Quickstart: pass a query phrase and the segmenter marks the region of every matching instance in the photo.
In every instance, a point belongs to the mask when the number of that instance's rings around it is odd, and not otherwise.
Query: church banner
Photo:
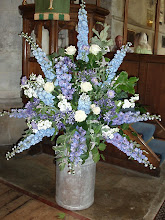
[[[34,20],[66,20],[66,21],[70,20],[70,14],[69,16],[70,6],[70,0],[35,0],[35,9]]]

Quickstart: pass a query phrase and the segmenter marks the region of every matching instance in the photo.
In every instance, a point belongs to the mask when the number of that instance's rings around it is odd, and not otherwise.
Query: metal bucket
[[[58,205],[66,209],[71,210],[81,210],[86,209],[92,205],[94,201],[95,178],[96,170],[96,165],[93,160],[90,156],[83,165],[78,165],[75,169],[75,175],[72,174],[68,174],[68,168],[66,165],[63,171],[60,171],[58,164],[57,162],[56,164],[56,201]]]

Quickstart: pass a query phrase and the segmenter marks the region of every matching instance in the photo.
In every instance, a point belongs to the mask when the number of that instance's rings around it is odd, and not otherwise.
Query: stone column
[[[18,35],[22,30],[22,18],[18,10],[18,6],[22,4],[22,0],[17,0],[13,1],[9,0],[2,0],[0,10],[0,70],[0,111],[5,110],[9,110],[12,108],[19,108],[23,106],[21,97],[20,80],[22,73],[22,39]],[[21,119],[17,119],[6,117],[0,117],[0,146],[4,145],[8,145],[15,144],[22,135],[26,126],[25,121]],[[27,2],[30,3],[30,1]]]

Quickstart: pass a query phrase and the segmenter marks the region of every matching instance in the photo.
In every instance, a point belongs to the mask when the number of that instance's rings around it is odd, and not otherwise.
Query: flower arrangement
[[[44,78],[40,75],[31,74],[28,80],[25,75],[21,81],[21,87],[24,91],[24,94],[30,99],[22,109],[12,109],[11,112],[4,112],[0,115],[8,114],[10,117],[25,118],[27,121],[28,128],[25,133],[24,138],[6,154],[6,158],[9,159],[21,152],[40,142],[43,137],[51,137],[52,141],[60,130],[64,133],[57,138],[56,144],[53,148],[62,170],[67,163],[69,169],[69,173],[74,173],[74,166],[80,163],[84,163],[91,154],[94,162],[98,162],[100,157],[104,158],[101,152],[105,150],[106,146],[106,142],[111,143],[127,155],[131,159],[137,160],[138,162],[150,167],[154,168],[147,158],[146,153],[142,150],[136,142],[130,141],[128,136],[123,131],[128,128],[128,124],[140,121],[144,121],[155,118],[160,119],[160,117],[155,115],[150,115],[149,113],[141,114],[140,111],[135,111],[135,107],[136,103],[139,99],[139,95],[135,93],[134,86],[138,80],[135,76],[129,78],[127,73],[123,70],[120,74],[117,71],[123,60],[129,47],[129,43],[117,51],[112,61],[104,56],[108,51],[111,41],[107,39],[107,31],[110,26],[103,24],[103,30],[99,33],[95,30],[93,30],[96,36],[91,39],[89,45],[88,40],[88,32],[87,13],[85,9],[85,3],[83,2],[79,10],[78,17],[78,37],[77,50],[74,45],[60,51],[59,54],[55,54],[48,56],[39,47],[28,34],[21,33],[21,35],[31,46],[32,53],[40,65],[45,76]],[[129,108],[133,111],[124,111]]]

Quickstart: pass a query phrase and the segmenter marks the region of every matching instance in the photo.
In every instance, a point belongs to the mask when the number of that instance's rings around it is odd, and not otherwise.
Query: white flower
[[[134,96],[130,98],[130,102],[135,102],[135,101],[139,100],[139,94],[135,94]]]
[[[29,79],[30,77],[30,81],[33,80],[31,81],[36,80],[36,75],[33,73],[31,73]]]
[[[89,52],[95,55],[97,55],[101,50],[101,49],[98,45],[94,44],[93,43],[90,47]]]
[[[42,75],[39,75],[36,79],[36,80],[39,85],[43,85],[44,83],[44,78],[43,80]]]
[[[64,98],[66,97],[61,94],[60,94],[56,97],[60,100],[66,99]]]
[[[54,84],[51,82],[46,82],[44,86],[43,86],[45,91],[49,93],[51,93],[54,89]]]
[[[130,108],[132,104],[131,101],[130,103],[128,99],[125,99],[124,102],[123,106],[121,107],[125,109],[126,108]]]
[[[80,88],[81,86],[81,91],[84,92],[92,91],[93,90],[92,86],[90,82],[81,82]]]
[[[91,109],[95,108],[97,106],[95,104],[91,104]]]
[[[120,100],[117,104],[118,107],[120,107],[122,103]]]
[[[84,121],[87,117],[87,116],[83,110],[79,110],[75,112],[75,121],[80,122]]]
[[[64,52],[68,55],[74,55],[75,54],[77,49],[76,48],[76,47],[71,45],[71,46],[68,47],[64,50],[67,52]]]
[[[101,109],[99,108],[101,107],[96,107],[92,108],[93,113],[96,115],[100,114]]]
[[[113,139],[115,133],[119,132],[119,129],[117,128],[111,128],[107,125],[106,125],[102,127],[102,134],[104,138],[109,139]]]
[[[49,129],[52,125],[52,122],[48,120],[42,121],[44,120],[40,120],[37,125],[38,126],[38,130],[44,129],[45,131],[48,127]]]
[[[65,99],[61,99],[63,100],[58,103],[58,107],[59,107],[61,112],[65,113],[65,112],[73,110],[72,109],[72,107],[70,103],[66,101],[68,100],[64,98]]]
[[[37,94],[34,89],[30,88],[25,90],[24,89],[24,94],[30,98],[34,97],[37,98],[38,98]]]

